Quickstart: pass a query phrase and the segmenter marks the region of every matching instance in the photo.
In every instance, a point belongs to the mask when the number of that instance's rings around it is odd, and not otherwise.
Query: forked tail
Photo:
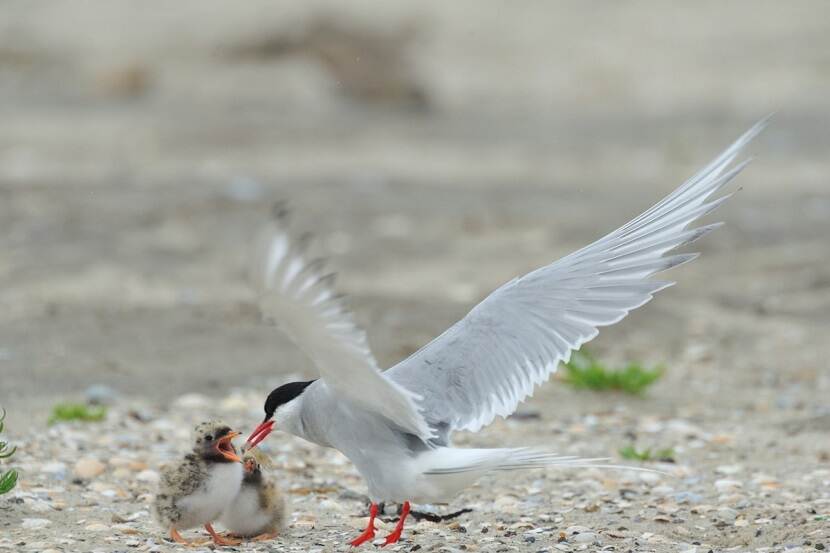
[[[424,455],[430,457],[430,466],[423,471],[423,475],[444,475],[470,473],[482,473],[492,471],[507,471],[548,467],[577,468],[600,468],[654,472],[660,472],[655,470],[623,465],[609,464],[610,458],[586,458],[574,456],[564,456],[532,448],[467,449],[440,448]]]

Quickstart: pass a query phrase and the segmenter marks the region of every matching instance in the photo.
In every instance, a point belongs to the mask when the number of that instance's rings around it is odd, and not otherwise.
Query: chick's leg
[[[209,533],[215,544],[220,545],[232,546],[241,544],[241,541],[239,540],[227,538],[220,535],[215,531],[210,523],[204,524],[204,526],[208,533]]]
[[[274,539],[279,535],[277,532],[272,532],[268,533],[263,533],[250,539],[254,542],[266,541]]]
[[[187,540],[181,536],[176,528],[171,526],[169,534],[171,539],[175,542],[188,547],[192,547],[204,545],[209,542],[203,541],[193,541]]]

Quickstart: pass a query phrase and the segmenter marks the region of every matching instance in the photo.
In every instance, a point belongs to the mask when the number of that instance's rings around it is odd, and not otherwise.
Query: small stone
[[[316,516],[309,514],[304,514],[299,517],[294,523],[292,527],[299,530],[308,531],[314,529],[316,524]]]
[[[722,520],[726,522],[734,522],[738,516],[738,512],[736,510],[726,507],[720,507],[717,512],[717,516]]]
[[[98,522],[99,523],[94,523],[87,525],[84,529],[91,532],[102,532],[110,530],[110,528],[108,525]]]
[[[669,495],[674,492],[674,488],[666,485],[661,485],[655,487],[651,490],[653,494],[660,496],[664,496]]]
[[[27,506],[29,511],[35,513],[42,513],[49,512],[53,510],[53,506],[49,502],[37,499],[32,499],[31,501],[27,501]]]
[[[266,190],[263,184],[256,180],[242,176],[236,176],[228,183],[224,191],[225,195],[230,199],[241,203],[246,202],[255,202],[261,199]]]
[[[127,466],[130,470],[138,472],[147,469],[148,467],[147,463],[140,461],[131,461]]]
[[[136,475],[136,479],[141,482],[150,483],[158,483],[160,476],[155,470],[147,469],[140,472]]]
[[[513,497],[509,496],[501,496],[494,501],[493,505],[494,509],[498,511],[511,512],[515,512],[517,509],[519,503],[517,499]]]
[[[744,469],[739,465],[720,465],[715,470],[716,473],[726,475],[732,475],[740,473]]]
[[[63,463],[59,462],[51,462],[45,464],[41,466],[41,472],[43,473],[52,475],[58,477],[65,477],[67,470],[67,465]]]
[[[117,400],[117,394],[111,387],[101,384],[96,384],[88,387],[85,392],[85,395],[87,402],[93,405],[111,405]]]
[[[738,481],[729,479],[718,479],[714,484],[716,489],[721,492],[733,491],[742,487],[742,483]]]
[[[575,543],[584,544],[594,543],[599,541],[599,537],[598,534],[591,532],[584,532],[573,536],[568,540]]]
[[[94,458],[90,457],[84,457],[77,461],[73,469],[73,473],[76,477],[84,479],[92,479],[102,474],[106,469],[106,465]]]
[[[637,477],[642,481],[646,483],[655,483],[661,481],[661,475],[658,473],[645,472],[637,473]]]
[[[50,525],[51,521],[47,519],[39,518],[24,518],[20,526],[25,529],[40,529]]]
[[[230,411],[247,412],[251,407],[251,403],[250,398],[238,393],[234,393],[223,399],[220,403],[220,408],[225,411]]]
[[[209,407],[211,402],[207,396],[201,394],[191,393],[189,394],[185,394],[177,398],[173,403],[175,407],[183,409],[200,409]]]
[[[674,498],[677,503],[686,504],[695,504],[699,503],[704,499],[701,495],[693,492],[687,491],[683,491],[675,494]]]

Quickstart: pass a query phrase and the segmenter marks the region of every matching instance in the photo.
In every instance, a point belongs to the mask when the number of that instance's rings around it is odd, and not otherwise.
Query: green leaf
[[[619,453],[621,457],[628,460],[647,461],[657,461],[673,463],[675,454],[673,448],[666,448],[655,451],[650,448],[638,451],[634,445],[629,445],[620,449]]]
[[[616,390],[635,395],[640,394],[660,378],[664,371],[661,367],[647,369],[637,363],[630,363],[622,369],[616,370],[611,370],[595,359],[585,351],[575,351],[569,362],[565,364],[565,381],[576,388],[599,391],[608,390]]]
[[[95,422],[102,421],[106,416],[107,411],[105,407],[91,407],[84,404],[59,404],[54,406],[48,422],[49,426],[58,422],[78,421],[87,422]]]
[[[18,474],[15,470],[11,470],[0,476],[0,495],[7,493],[12,490],[15,486],[17,482],[18,478]]]
[[[16,446],[12,447],[9,451],[4,451],[6,444],[5,442],[0,442],[0,459],[5,459],[10,457],[16,452],[17,448]]]

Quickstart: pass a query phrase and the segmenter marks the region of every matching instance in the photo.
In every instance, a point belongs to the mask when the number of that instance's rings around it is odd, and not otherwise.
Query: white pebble
[[[580,533],[568,539],[576,543],[593,543],[599,541],[599,537],[596,533],[590,532],[586,532],[584,533]]]
[[[716,489],[721,492],[731,491],[742,487],[742,483],[738,481],[729,479],[718,479],[714,484]]]
[[[136,479],[141,482],[150,483],[158,483],[160,476],[155,470],[147,469],[142,471],[137,474]]]
[[[67,472],[67,468],[66,464],[59,462],[52,462],[42,465],[41,470],[42,474],[43,473],[55,475],[63,475]]]
[[[209,407],[211,402],[210,402],[209,398],[201,394],[191,393],[180,396],[180,397],[173,401],[173,405],[178,408],[187,409],[197,409]]]
[[[740,465],[721,465],[716,468],[715,471],[720,474],[727,475],[732,475],[737,474],[743,470]]]
[[[25,529],[37,529],[44,528],[52,523],[50,520],[41,518],[24,518],[20,526]]]

